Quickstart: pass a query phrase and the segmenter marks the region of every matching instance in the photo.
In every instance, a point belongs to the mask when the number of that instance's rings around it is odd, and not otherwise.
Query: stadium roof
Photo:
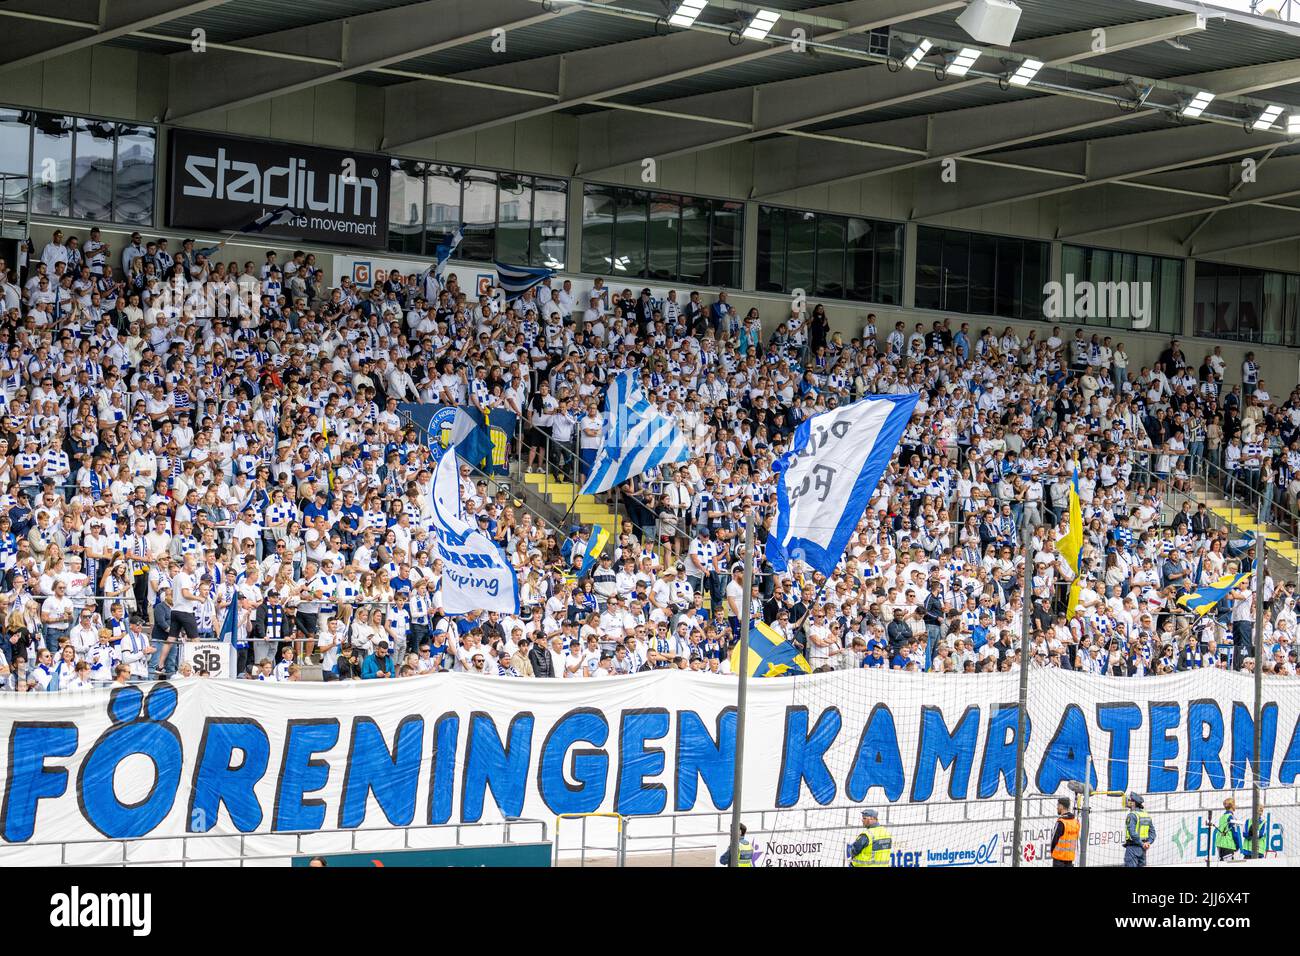
[[[955,21],[966,0],[763,0],[711,0],[690,29],[667,24],[680,0],[207,0],[65,0],[53,15],[44,0],[11,0],[0,8],[9,40],[0,69],[12,69],[101,42],[167,55],[171,64],[167,122],[183,125],[210,111],[229,109],[342,79],[386,88],[386,151],[416,155],[433,142],[548,113],[572,113],[578,128],[578,175],[594,178],[646,156],[668,158],[739,143],[753,144],[753,199],[782,198],[801,188],[889,176],[955,157],[983,168],[964,188],[919,196],[911,217],[919,220],[1100,188],[1128,200],[1078,204],[1057,237],[1085,239],[1121,228],[1178,222],[1189,254],[1205,255],[1300,237],[1300,146],[1285,133],[1291,111],[1300,116],[1300,25],[1182,0],[1019,0],[1023,13],[1011,47],[976,45]],[[766,39],[745,39],[740,33],[761,7],[781,15]],[[981,51],[970,73],[938,69],[964,46]],[[1010,85],[1009,76],[1030,57],[1044,64],[1027,86]],[[915,70],[902,63],[922,38],[933,45]],[[1183,115],[1199,91],[1215,96],[1199,116]],[[208,50],[197,56],[189,47],[200,28]],[[1245,159],[1254,160],[1255,181],[1242,179]],[[791,49],[797,30],[808,41],[805,50]],[[1270,125],[1251,128],[1273,106]]]

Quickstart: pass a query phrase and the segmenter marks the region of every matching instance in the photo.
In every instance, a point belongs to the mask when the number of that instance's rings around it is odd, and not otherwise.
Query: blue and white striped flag
[[[786,571],[790,560],[801,560],[827,577],[834,570],[874,494],[918,402],[918,394],[869,396],[853,403],[810,418],[797,427],[790,450],[772,466],[777,473],[777,526],[766,542],[766,556],[778,573]]]
[[[241,228],[239,232],[250,233],[260,233],[271,227],[292,224],[298,216],[292,207],[286,205],[266,212]]]
[[[529,267],[508,265],[498,261],[494,263],[498,276],[498,284],[504,293],[507,300],[514,300],[530,289],[556,274],[555,269],[540,267]]]
[[[435,250],[435,256],[436,260],[434,268],[435,274],[440,275],[443,268],[453,255],[463,240],[463,224],[456,228],[449,238],[448,242],[438,245]]]
[[[608,387],[606,398],[607,416],[598,451],[589,476],[580,493],[591,494],[607,490],[659,465],[685,461],[689,456],[689,447],[673,419],[659,412],[651,405],[642,388],[639,370],[620,372]]]

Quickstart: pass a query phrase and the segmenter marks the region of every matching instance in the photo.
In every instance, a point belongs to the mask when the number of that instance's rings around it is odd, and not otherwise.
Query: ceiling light
[[[742,33],[743,38],[754,40],[762,40],[766,38],[780,17],[779,13],[764,9],[760,9],[753,17]]]
[[[707,4],[707,0],[682,0],[674,13],[669,19],[669,24],[680,27],[691,27]]]
[[[979,51],[972,48],[963,48],[952,60],[947,67],[946,72],[954,76],[964,76],[974,64],[980,55]]]
[[[1181,115],[1190,118],[1195,118],[1200,116],[1205,110],[1211,101],[1215,98],[1215,94],[1205,91],[1200,91],[1181,109]]]
[[[922,39],[912,52],[905,58],[904,64],[909,70],[913,70],[927,54],[933,44],[929,39]]]
[[[1288,115],[1287,122],[1287,131],[1288,135],[1300,135],[1300,112],[1293,112]]]
[[[1009,83],[1014,86],[1026,87],[1034,77],[1043,67],[1043,62],[1031,58],[1024,61],[1010,78]]]
[[[1278,105],[1268,105],[1253,123],[1251,128],[1257,131],[1269,130],[1281,114],[1284,107]]]

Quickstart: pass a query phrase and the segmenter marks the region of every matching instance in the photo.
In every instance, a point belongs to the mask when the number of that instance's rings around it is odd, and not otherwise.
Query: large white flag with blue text
[[[864,513],[912,415],[919,396],[912,394],[868,397],[804,421],[796,429],[791,449],[773,465],[777,473],[777,526],[766,542],[766,556],[777,571],[786,571],[790,560],[800,560],[827,576],[837,564]]]
[[[449,449],[439,462],[432,486],[434,552],[443,562],[441,589],[443,610],[450,615],[475,610],[519,614],[517,577],[504,553],[488,535],[480,531],[465,519],[462,508],[458,457]]]

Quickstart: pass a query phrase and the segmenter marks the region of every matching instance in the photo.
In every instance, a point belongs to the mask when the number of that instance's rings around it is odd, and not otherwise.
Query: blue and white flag
[[[239,593],[237,589],[231,596],[230,602],[226,609],[218,636],[219,641],[240,647],[245,646],[245,642],[240,641],[238,627],[238,611]]]
[[[787,571],[789,561],[799,559],[826,576],[834,570],[876,490],[920,397],[916,394],[865,397],[853,403],[810,418],[796,428],[791,449],[772,466],[777,473],[777,525],[766,544],[766,556],[777,572]]]
[[[517,577],[504,553],[490,537],[473,526],[464,518],[460,488],[459,463],[456,454],[444,454],[436,469],[431,493],[434,516],[433,526],[434,550],[443,563],[440,591],[444,611],[450,615],[476,610],[519,614]]]
[[[689,448],[674,419],[657,411],[644,395],[638,370],[620,372],[608,387],[606,397],[606,419],[599,448],[589,476],[580,493],[591,494],[605,491],[659,465],[685,461],[689,456]]]
[[[276,226],[292,224],[297,219],[297,212],[291,207],[286,205],[263,213],[251,222],[241,228],[239,232],[250,233],[259,233]]]
[[[508,301],[517,298],[530,289],[556,274],[554,269],[542,267],[529,267],[508,265],[498,261],[494,263],[498,276],[498,284]]]
[[[463,240],[463,224],[455,229],[446,243],[439,244],[435,249],[435,261],[434,271],[436,275],[440,275],[445,265],[451,258]]]

